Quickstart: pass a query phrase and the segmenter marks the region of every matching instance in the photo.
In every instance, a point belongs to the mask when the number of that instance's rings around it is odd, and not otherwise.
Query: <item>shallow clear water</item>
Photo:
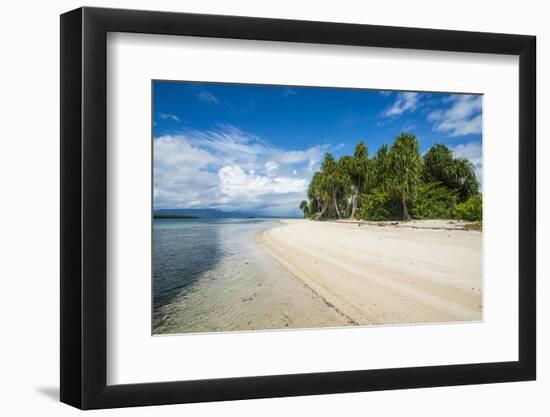
[[[342,324],[342,318],[334,311],[329,311],[323,301],[300,281],[266,253],[256,242],[256,235],[265,230],[279,225],[278,221],[267,219],[155,219],[153,226],[153,334],[170,333],[266,329],[294,327],[315,327]]]
[[[224,257],[228,261],[235,257],[236,252],[243,243],[253,242],[256,234],[277,224],[273,221],[261,219],[155,219],[153,229],[154,305],[155,309],[170,303],[177,296],[191,290],[190,286],[206,272],[214,268],[217,263]]]

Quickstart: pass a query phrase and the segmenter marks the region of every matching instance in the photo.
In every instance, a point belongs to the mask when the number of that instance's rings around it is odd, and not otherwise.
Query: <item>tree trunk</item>
[[[339,219],[341,219],[341,217],[338,207],[336,199],[336,196],[334,192],[333,195],[333,201],[334,207],[335,209]]]
[[[408,221],[412,220],[408,212],[407,207],[405,196],[406,195],[402,194],[403,216],[403,220]]]
[[[352,196],[352,204],[351,219],[354,219],[355,217],[355,211],[356,211],[358,195],[354,195],[356,196]]]
[[[360,194],[361,187],[362,183],[360,179],[356,185],[356,189],[354,194],[354,198],[352,198],[352,207],[351,218],[354,219],[355,219],[355,213],[357,209],[357,204]]]
[[[316,218],[317,219],[321,218],[324,213],[326,210],[328,206],[328,203],[327,206],[326,205],[323,209],[322,207],[322,211],[319,213],[318,214]]]

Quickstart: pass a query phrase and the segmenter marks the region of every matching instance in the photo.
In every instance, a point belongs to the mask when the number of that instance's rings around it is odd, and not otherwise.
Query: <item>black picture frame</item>
[[[272,19],[95,8],[84,7],[61,15],[61,306],[60,310],[61,330],[61,401],[82,409],[89,409],[337,393],[532,380],[536,377],[536,38],[531,36]],[[106,49],[108,32],[120,32],[328,44],[514,55],[519,56],[519,294],[519,361],[369,370],[263,376],[107,386],[107,272],[107,122],[106,99],[107,94]]]

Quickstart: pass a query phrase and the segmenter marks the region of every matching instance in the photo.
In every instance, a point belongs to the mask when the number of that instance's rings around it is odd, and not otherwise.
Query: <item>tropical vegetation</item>
[[[482,199],[473,164],[465,158],[456,158],[448,147],[442,144],[436,144],[421,157],[417,138],[413,134],[401,133],[390,147],[383,145],[378,149],[375,155],[369,158],[368,146],[361,140],[355,147],[353,155],[346,155],[337,160],[331,153],[325,154],[319,171],[314,173],[307,190],[307,200],[303,200],[299,206],[305,217],[316,220],[325,219],[357,219],[377,221],[395,219],[409,220],[413,219],[457,219],[482,223]]]

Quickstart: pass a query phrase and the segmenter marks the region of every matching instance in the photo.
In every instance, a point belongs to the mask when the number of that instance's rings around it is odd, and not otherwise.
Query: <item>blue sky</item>
[[[318,168],[325,152],[332,152],[336,158],[351,153],[358,140],[365,140],[372,156],[382,144],[391,144],[398,133],[407,132],[417,135],[423,153],[436,143],[445,143],[457,155],[471,160],[481,183],[482,159],[481,154],[482,96],[472,95],[349,89],[155,81],[153,87],[154,182],[154,207],[159,208],[216,208],[228,211],[238,210],[268,215],[290,216],[299,214],[298,204],[304,198],[311,174]]]

